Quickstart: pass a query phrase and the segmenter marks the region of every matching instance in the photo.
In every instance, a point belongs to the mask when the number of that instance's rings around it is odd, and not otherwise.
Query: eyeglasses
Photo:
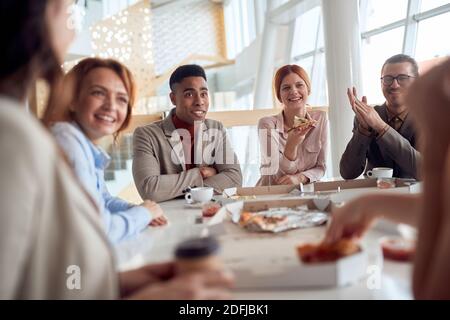
[[[400,86],[404,86],[404,85],[409,83],[412,78],[416,78],[415,77],[408,75],[401,74],[395,77],[387,75],[389,76],[387,76],[381,77],[381,78],[383,85],[387,86],[391,86],[393,84],[394,80],[398,80],[397,81]]]

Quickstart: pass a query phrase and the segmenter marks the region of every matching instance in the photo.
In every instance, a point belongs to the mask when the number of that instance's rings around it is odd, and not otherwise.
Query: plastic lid
[[[204,238],[195,238],[187,240],[179,244],[176,249],[175,254],[176,258],[198,258],[208,256],[214,254],[218,251],[220,246],[218,242],[215,238],[211,237],[206,237]]]

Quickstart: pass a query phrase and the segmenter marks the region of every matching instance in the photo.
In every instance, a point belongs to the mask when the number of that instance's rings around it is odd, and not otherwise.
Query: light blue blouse
[[[92,197],[96,202],[101,211],[106,231],[109,238],[112,243],[116,243],[122,240],[136,235],[148,226],[151,220],[151,216],[146,208],[132,204],[119,198],[112,196],[108,191],[104,179],[104,171],[110,162],[110,158],[108,154],[99,147],[93,144],[81,130],[76,123],[62,122],[58,122],[52,126],[51,130],[61,148],[64,150],[79,180]]]

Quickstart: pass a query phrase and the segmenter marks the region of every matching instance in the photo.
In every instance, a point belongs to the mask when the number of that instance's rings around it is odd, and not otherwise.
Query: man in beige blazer
[[[213,187],[216,193],[221,193],[225,188],[241,186],[242,182],[241,170],[236,156],[227,138],[226,131],[221,123],[213,120],[205,119],[209,106],[209,99],[206,75],[204,69],[197,65],[185,65],[176,69],[171,76],[169,82],[171,91],[170,95],[171,103],[176,106],[164,120],[135,129],[133,140],[133,174],[136,187],[143,199],[151,199],[158,202],[169,200],[181,196],[186,188],[195,186],[199,187],[204,186]]]
[[[418,170],[421,157],[417,149],[418,139],[412,118],[410,117],[408,108],[403,100],[409,86],[418,75],[418,65],[414,59],[400,53],[388,59],[382,67],[381,80],[381,87],[386,100],[384,105],[372,107],[367,104],[367,98],[363,96],[360,101],[356,96],[356,89],[348,90],[349,100],[355,115],[353,135],[340,161],[340,173],[344,179],[354,179],[375,167],[388,167],[393,169],[393,176],[400,178],[418,178]]]

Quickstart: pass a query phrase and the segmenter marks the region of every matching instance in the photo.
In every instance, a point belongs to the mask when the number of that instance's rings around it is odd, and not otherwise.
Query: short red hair
[[[277,70],[274,80],[274,87],[276,95],[279,101],[282,102],[281,99],[280,90],[281,84],[284,78],[289,74],[294,73],[298,75],[301,79],[303,79],[308,89],[308,96],[311,92],[311,84],[310,79],[306,71],[301,67],[297,65],[285,65]]]

